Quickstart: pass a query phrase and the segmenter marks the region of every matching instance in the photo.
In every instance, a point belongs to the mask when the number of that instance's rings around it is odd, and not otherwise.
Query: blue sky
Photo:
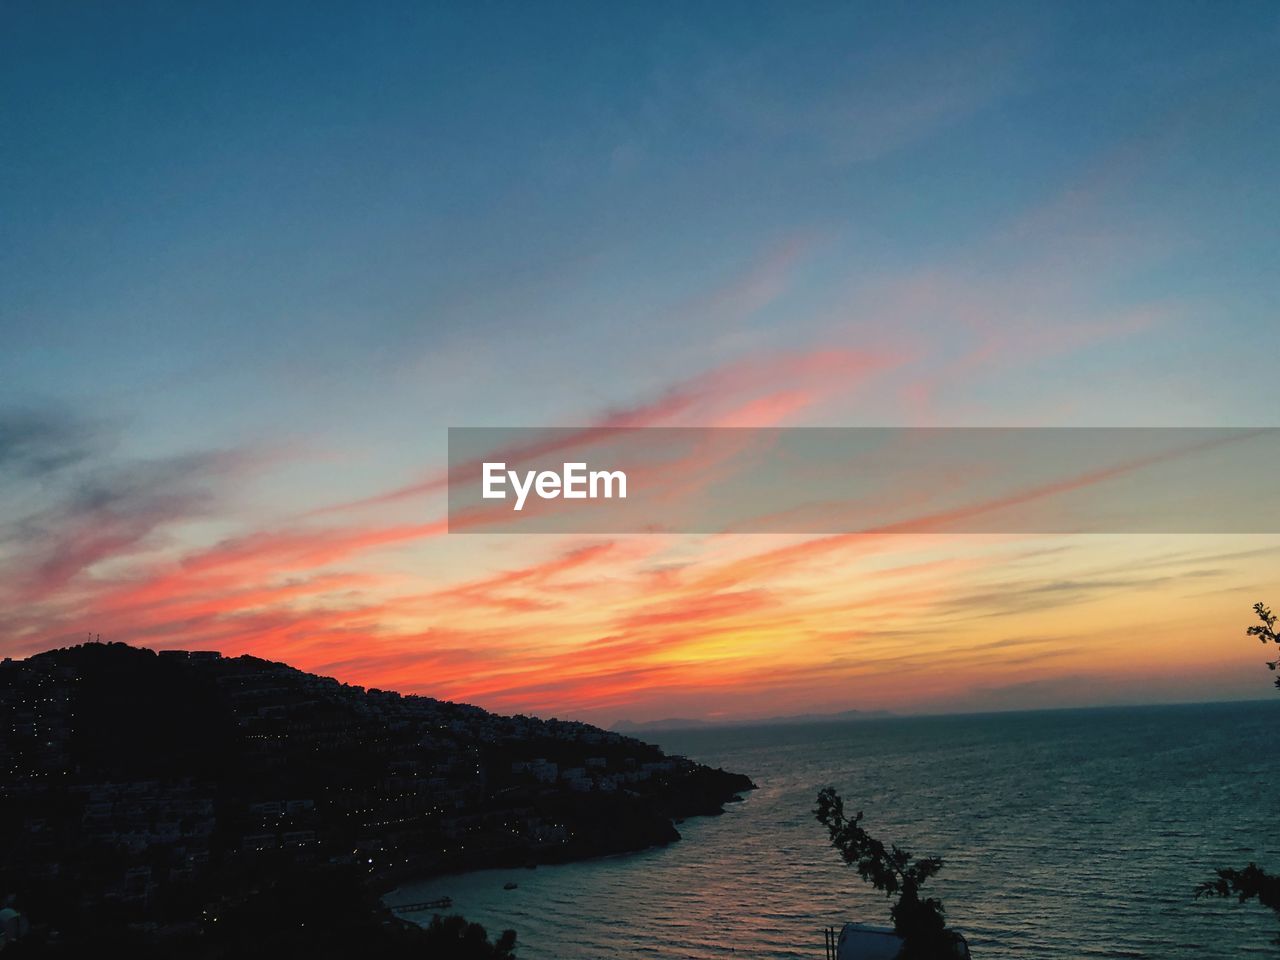
[[[279,528],[295,509],[379,494],[442,462],[446,426],[575,424],[647,404],[726,368],[827,348],[873,351],[893,368],[879,383],[808,408],[791,422],[833,424],[1274,425],[1280,197],[1273,180],[1280,141],[1280,13],[1273,4],[456,4],[3,4],[0,59],[5,125],[0,141],[0,409],[91,425],[96,457],[113,468],[240,452],[269,464],[201,482],[216,505],[145,528],[140,543],[169,550],[261,525]],[[56,508],[56,492],[22,489],[26,524]]]
[[[290,418],[364,399],[352,362],[374,379],[412,357],[464,343],[508,367],[503,343],[514,330],[546,377],[604,401],[620,387],[643,392],[651,378],[632,357],[685,355],[689,372],[731,332],[767,344],[821,334],[822,306],[882,277],[945,266],[982,278],[1015,275],[1043,256],[1070,273],[1077,243],[1110,239],[1126,261],[1106,270],[1084,259],[1072,286],[1101,305],[1177,299],[1193,314],[1179,344],[1155,344],[1127,358],[1137,375],[1207,362],[1225,389],[1248,358],[1218,359],[1249,339],[1274,344],[1277,106],[1276,13],[1270,5],[1103,5],[932,7],[646,5],[630,10],[593,5],[383,6],[375,16],[335,5],[137,5],[126,11],[82,5],[9,4],[5,35],[4,324],[17,339],[4,370],[8,395],[76,391],[145,418],[156,392],[234,405],[246,395]],[[693,329],[672,317],[790,243],[809,244],[793,294],[772,316],[709,318]],[[1017,235],[1017,222],[1057,203],[1068,208]],[[1261,411],[1241,395],[1223,415]],[[548,415],[570,400],[545,390]],[[945,339],[946,316],[922,332]],[[502,403],[480,416],[509,417]]]

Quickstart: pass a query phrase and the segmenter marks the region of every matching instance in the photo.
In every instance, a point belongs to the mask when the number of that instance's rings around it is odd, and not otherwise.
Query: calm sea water
[[[721,817],[689,820],[680,826],[684,839],[668,848],[562,866],[480,872],[407,885],[386,898],[392,903],[452,896],[455,910],[493,930],[515,927],[523,960],[632,957],[673,958],[821,958],[823,926],[853,920],[887,920],[886,902],[868,891],[830,848],[810,811],[820,786],[833,784],[841,791],[851,812],[863,808],[869,830],[918,854],[941,854],[947,865],[932,886],[979,960],[1055,958],[1230,958],[1277,955],[1272,914],[1255,905],[1193,899],[1192,888],[1218,865],[1242,865],[1252,859],[1280,870],[1280,754],[1273,748],[1280,703],[1054,712],[997,716],[895,719],[846,724],[659,733],[650,736],[666,750],[751,775],[761,788]]]

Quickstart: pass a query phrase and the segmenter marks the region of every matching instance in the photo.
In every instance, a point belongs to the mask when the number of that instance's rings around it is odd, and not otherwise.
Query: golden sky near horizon
[[[0,470],[0,654],[18,657],[94,635],[146,646],[252,653],[352,682],[471,701],[488,708],[598,720],[758,716],[853,709],[942,711],[1274,696],[1260,646],[1243,635],[1257,600],[1280,606],[1280,535],[944,535],[919,516],[912,535],[450,535],[443,491],[448,427],[1262,427],[1277,425],[1275,357],[1280,356],[1275,17],[1268,5],[1191,6],[1154,18],[1146,8],[1012,5],[995,14],[838,4],[801,16],[782,4],[727,18],[712,7],[417,7],[352,25],[322,11],[300,18],[266,5],[82,11],[36,3],[9,16],[0,76],[12,91],[0,156]],[[704,492],[705,475],[672,484],[673,507]]]

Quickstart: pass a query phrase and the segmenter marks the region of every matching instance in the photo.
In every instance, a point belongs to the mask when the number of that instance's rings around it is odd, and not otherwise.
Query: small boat
[[[516,889],[519,885],[515,882],[509,881],[504,884],[503,889],[508,891]]]

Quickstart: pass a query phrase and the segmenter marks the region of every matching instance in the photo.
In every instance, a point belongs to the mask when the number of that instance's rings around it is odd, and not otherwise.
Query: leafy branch
[[[1257,636],[1263,644],[1272,643],[1280,644],[1280,635],[1276,631],[1277,616],[1267,607],[1261,602],[1254,604],[1253,609],[1261,623],[1249,627],[1246,632],[1250,636]],[[1267,661],[1267,667],[1274,672],[1280,667],[1280,659]],[[1276,687],[1280,687],[1280,677],[1276,677]]]
[[[1207,896],[1226,898],[1234,897],[1242,904],[1256,899],[1261,905],[1270,909],[1280,918],[1280,876],[1270,874],[1253,863],[1242,869],[1221,868],[1216,871],[1216,877],[1199,885],[1196,889],[1196,897]],[[1277,617],[1267,606],[1260,602],[1254,605],[1253,610],[1260,622],[1247,628],[1246,635],[1259,637],[1263,644],[1272,643],[1280,644],[1280,634],[1276,632]],[[1280,660],[1267,661],[1268,668],[1275,672],[1280,665]],[[1280,946],[1280,935],[1272,941]],[[1280,688],[1280,677],[1275,683]]]
[[[943,859],[936,857],[914,859],[909,851],[873,838],[862,826],[863,812],[851,818],[845,814],[842,799],[832,787],[826,787],[818,794],[814,815],[828,830],[832,846],[838,851],[846,864],[853,867],[862,879],[890,898],[898,896],[890,910],[895,932],[904,941],[903,960],[954,956],[959,937],[946,928],[943,904],[936,898],[921,898],[920,891],[923,884],[943,868]]]

